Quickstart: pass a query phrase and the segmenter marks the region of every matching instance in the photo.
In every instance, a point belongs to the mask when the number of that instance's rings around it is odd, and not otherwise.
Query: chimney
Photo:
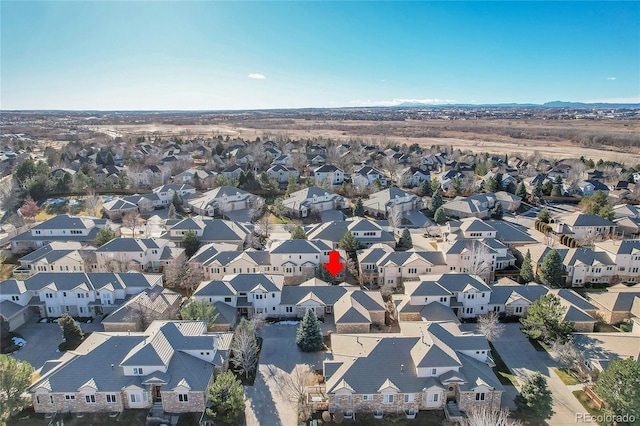
[[[404,364],[401,364],[400,369],[402,373],[404,370]]]

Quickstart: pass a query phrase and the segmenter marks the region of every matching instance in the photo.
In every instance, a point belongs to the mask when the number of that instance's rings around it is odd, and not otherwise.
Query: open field
[[[213,119],[207,124],[179,124],[155,123],[92,126],[92,130],[115,131],[125,136],[155,135],[169,137],[173,136],[194,137],[230,136],[253,140],[257,137],[302,139],[321,138],[347,141],[355,139],[385,143],[416,144],[426,147],[451,145],[455,148],[479,152],[528,156],[537,153],[545,157],[558,159],[583,155],[587,158],[617,161],[635,165],[640,162],[640,149],[607,147],[592,144],[588,148],[574,141],[581,138],[607,134],[619,137],[636,137],[640,132],[640,122],[632,120],[564,120],[413,120],[395,121],[280,119],[264,119],[258,118],[242,119],[233,118],[225,120]]]

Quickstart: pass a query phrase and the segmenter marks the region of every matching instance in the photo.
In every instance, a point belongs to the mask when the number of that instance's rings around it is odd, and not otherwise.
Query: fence
[[[583,388],[583,390],[588,397],[591,398],[592,401],[598,410],[601,410],[605,404],[605,402],[593,391],[592,387],[585,385]]]

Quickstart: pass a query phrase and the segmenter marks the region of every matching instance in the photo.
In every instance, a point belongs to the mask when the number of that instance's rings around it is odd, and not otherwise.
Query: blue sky
[[[183,2],[1,2],[0,105],[2,109],[233,109],[391,105],[411,99],[431,103],[543,103],[551,100],[629,102],[640,102],[640,2]]]

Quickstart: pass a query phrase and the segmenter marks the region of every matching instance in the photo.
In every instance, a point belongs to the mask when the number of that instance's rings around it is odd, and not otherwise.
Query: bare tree
[[[164,269],[165,277],[165,283],[166,287],[178,289],[184,289],[186,293],[190,296],[204,279],[204,273],[201,265],[195,262],[188,262],[181,258],[173,261]]]
[[[89,188],[87,192],[87,196],[85,198],[85,211],[92,216],[99,217],[102,209],[102,203],[100,199],[96,194],[94,188]]]
[[[467,247],[468,251],[462,253],[464,268],[468,274],[477,275],[482,278],[485,282],[489,280],[492,271],[491,256],[489,249],[483,242],[476,240],[468,242]]]
[[[497,411],[493,410],[487,405],[473,405],[470,409],[466,411],[467,417],[463,419],[460,423],[461,426],[523,426],[520,421],[510,418],[510,414],[508,409],[504,409]]]
[[[394,233],[398,233],[398,229],[402,224],[402,219],[403,217],[401,208],[394,203],[388,210],[387,214],[387,218],[390,224],[394,229]]]
[[[103,253],[109,257],[103,261],[102,267],[108,272],[115,273],[123,273],[136,268],[134,264],[130,258],[128,258],[126,254],[121,252],[120,253],[116,252],[117,253]]]
[[[504,333],[505,329],[504,324],[500,323],[497,315],[493,312],[483,316],[481,316],[478,319],[477,328],[479,333],[485,336],[489,342],[491,342],[498,338]]]
[[[137,226],[141,224],[142,220],[139,213],[137,209],[133,209],[124,214],[122,218],[122,222],[125,227],[131,229],[132,237],[136,237],[136,230]]]
[[[234,335],[231,350],[231,361],[238,372],[245,374],[246,378],[256,368],[258,361],[258,355],[259,349],[256,340],[256,336],[251,326],[247,327],[238,328]]]
[[[163,297],[161,293],[150,292],[148,296],[149,298],[148,304],[138,300],[131,303],[127,306],[126,320],[136,323],[139,331],[146,330],[151,323],[156,320],[165,320],[176,319],[178,316],[178,311],[168,304],[162,305],[162,310],[153,308],[155,298],[159,297]]]
[[[254,331],[256,336],[261,336],[262,332],[267,324],[265,315],[261,313],[257,313],[252,316],[252,317],[249,322],[251,327]]]
[[[550,353],[551,357],[562,366],[567,369],[574,371],[581,379],[586,379],[589,375],[584,363],[585,361],[584,355],[575,346],[571,341],[566,341],[556,340],[553,344]]]
[[[310,413],[307,398],[307,388],[314,384],[314,379],[315,373],[309,365],[305,364],[299,364],[294,367],[290,374],[283,371],[278,371],[274,378],[283,396],[298,408],[299,416],[307,418]]]

